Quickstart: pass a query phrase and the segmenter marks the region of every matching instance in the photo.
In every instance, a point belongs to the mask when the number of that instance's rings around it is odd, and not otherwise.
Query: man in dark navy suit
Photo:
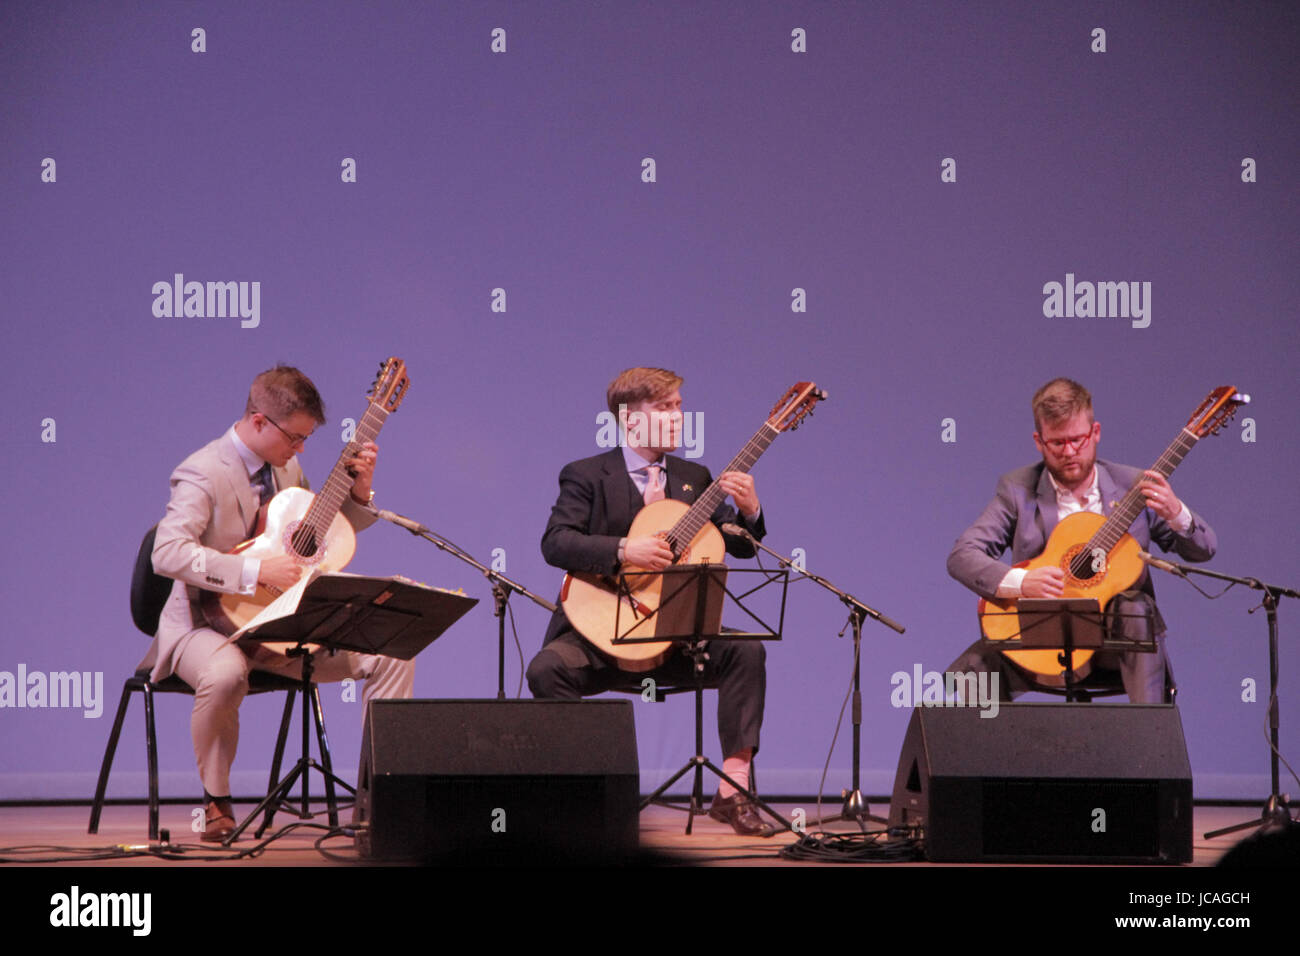
[[[1066,581],[1061,567],[1010,568],[998,558],[1009,549],[1012,563],[1029,560],[1042,553],[1053,530],[1065,516],[1082,510],[1109,516],[1131,486],[1138,480],[1147,504],[1127,530],[1146,551],[1153,542],[1189,561],[1209,561],[1218,545],[1213,530],[1175,495],[1166,478],[1159,471],[1146,471],[1097,459],[1102,426],[1094,419],[1090,392],[1075,381],[1058,377],[1038,390],[1031,403],[1036,429],[1032,437],[1043,461],[1002,475],[994,497],[977,520],[957,540],[947,561],[948,572],[983,598],[1060,598]],[[1164,701],[1167,666],[1163,622],[1156,607],[1149,571],[1144,569],[1133,589],[1113,598],[1125,615],[1151,613],[1155,623],[1157,653],[1098,651],[1093,664],[1101,671],[1116,670],[1132,703],[1154,703]],[[1003,700],[1033,688],[1034,681],[996,649],[975,642],[950,667],[949,672],[999,671]]]
[[[599,455],[569,463],[559,474],[560,492],[540,545],[547,563],[567,571],[616,576],[625,563],[654,572],[673,563],[672,550],[662,538],[653,535],[628,537],[634,517],[645,504],[666,498],[691,503],[713,482],[707,468],[667,453],[680,446],[682,430],[681,377],[662,368],[630,368],[619,375],[607,389],[608,408],[619,420],[626,445]],[[542,648],[527,667],[529,688],[536,698],[576,699],[651,678],[658,682],[683,683],[693,681],[692,662],[675,647],[660,667],[633,675],[619,669],[615,660],[577,634],[561,607],[553,615]],[[707,685],[719,688],[718,723],[726,773],[748,790],[752,756],[758,749],[765,694],[765,651],[760,641],[718,641],[709,646],[703,677]],[[744,472],[725,472],[718,482],[737,507],[721,503],[710,518],[715,525],[736,521],[761,540],[766,530],[753,478]],[[749,799],[722,780],[709,815],[732,826],[738,834],[768,836],[775,831],[762,821]],[[740,558],[753,557],[754,547],[743,537],[724,535],[727,551]]]

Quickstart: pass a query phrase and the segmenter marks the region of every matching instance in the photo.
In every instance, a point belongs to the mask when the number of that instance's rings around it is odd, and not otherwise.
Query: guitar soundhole
[[[1103,563],[1099,568],[1098,563],[1093,554],[1084,543],[1073,547],[1068,551],[1062,565],[1068,576],[1067,585],[1071,585],[1088,587],[1096,585],[1105,577],[1106,569]]]
[[[319,563],[324,557],[324,550],[320,548],[314,531],[309,527],[302,525],[301,521],[295,521],[286,527],[283,540],[285,551],[292,554],[301,559],[304,564],[311,565]]]

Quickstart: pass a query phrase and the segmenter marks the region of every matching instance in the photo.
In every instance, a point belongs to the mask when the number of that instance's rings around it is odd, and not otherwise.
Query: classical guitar
[[[280,490],[260,511],[256,537],[237,546],[230,552],[258,558],[291,555],[304,570],[339,571],[352,559],[357,541],[352,526],[339,511],[352,486],[353,476],[348,473],[347,462],[357,456],[364,442],[375,440],[388,416],[398,408],[410,383],[403,360],[391,358],[383,363],[368,395],[369,405],[357,424],[353,440],[347,443],[318,494],[297,487]],[[282,592],[259,584],[255,592],[248,595],[202,591],[202,608],[213,629],[228,635],[245,626]]]
[[[1049,537],[1043,552],[1033,559],[1013,565],[1018,568],[1060,567],[1065,574],[1064,598],[1096,598],[1103,609],[1114,596],[1132,587],[1146,567],[1138,556],[1142,547],[1127,531],[1145,506],[1140,480],[1131,487],[1108,517],[1090,512],[1079,512],[1063,518]],[[1250,397],[1238,393],[1232,386],[1212,390],[1150,470],[1168,477],[1199,439],[1218,432]],[[1063,653],[1051,649],[1006,651],[1008,657],[1046,686],[1064,686]],[[1005,640],[1019,635],[1016,599],[981,600],[978,607],[983,633],[989,640]],[[1075,650],[1071,657],[1076,678],[1083,678],[1091,669],[1092,650]]]
[[[663,585],[663,575],[644,573],[645,569],[626,563],[622,569],[630,586],[620,594],[617,580],[588,573],[573,572],[566,575],[561,592],[561,604],[570,622],[585,639],[615,659],[622,670],[640,673],[657,667],[668,654],[672,641],[614,644],[616,621],[623,636],[634,638],[654,635],[654,617],[635,624],[658,608]],[[723,536],[709,518],[726,496],[716,478],[691,505],[668,498],[645,506],[636,515],[627,537],[660,535],[674,553],[673,564],[722,563],[726,553]],[[723,470],[747,473],[779,433],[794,429],[827,394],[813,383],[801,382],[787,390],[762,426]]]

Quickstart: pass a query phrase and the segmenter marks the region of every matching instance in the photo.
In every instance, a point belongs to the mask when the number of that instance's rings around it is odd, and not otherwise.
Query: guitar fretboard
[[[323,541],[326,533],[351,489],[354,479],[347,471],[347,462],[356,456],[365,442],[375,440],[389,413],[382,405],[371,402],[357,425],[353,439],[344,448],[320,491],[316,495],[293,538],[294,549],[301,554],[313,554],[317,542]]]
[[[1098,547],[1108,555],[1146,505],[1140,479],[1126,493],[1115,510],[1087,543],[1085,550],[1075,559],[1089,564]],[[1199,439],[1189,428],[1184,428],[1150,469],[1158,472],[1167,479]]]
[[[679,556],[709,520],[716,509],[727,495],[716,478],[690,507],[685,515],[676,522],[667,534],[667,541],[675,556]],[[765,421],[757,432],[723,470],[747,473],[780,432]]]

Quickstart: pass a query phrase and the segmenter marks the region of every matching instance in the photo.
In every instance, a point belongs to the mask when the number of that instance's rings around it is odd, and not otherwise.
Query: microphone
[[[414,534],[428,533],[429,529],[419,522],[388,510],[382,509],[378,510],[371,508],[373,512],[377,517],[404,528]]]
[[[1145,551],[1139,551],[1139,557],[1144,563],[1166,572],[1181,577],[1185,577],[1185,573],[1183,569],[1176,564],[1158,558]]]
[[[737,524],[733,523],[724,523],[720,529],[722,533],[733,536],[740,536],[752,541],[753,539],[749,531]]]

